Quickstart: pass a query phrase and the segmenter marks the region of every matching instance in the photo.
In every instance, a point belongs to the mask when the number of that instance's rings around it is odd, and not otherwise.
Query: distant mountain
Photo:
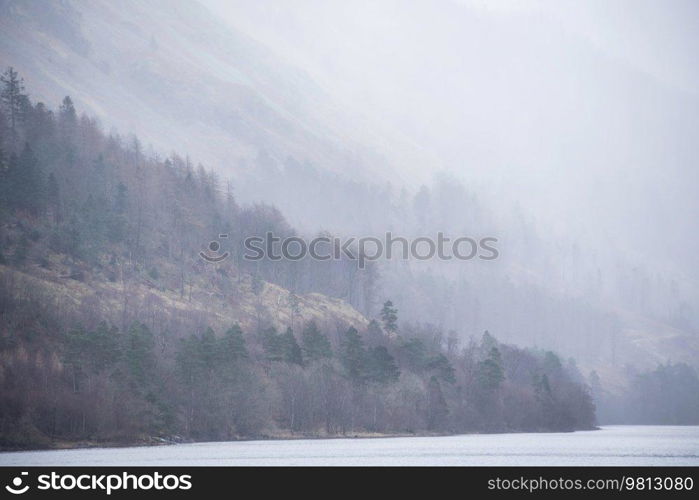
[[[31,84],[31,98],[53,104],[69,94],[79,108],[100,118],[108,130],[114,127],[122,133],[134,133],[165,155],[174,150],[191,155],[224,175],[251,173],[252,167],[261,157],[278,164],[290,156],[325,170],[348,173],[355,178],[388,177],[388,162],[376,151],[352,135],[360,135],[359,128],[348,122],[348,113],[341,113],[326,92],[305,74],[247,36],[222,25],[199,3],[182,0],[128,1],[52,2],[1,0],[0,5],[0,67],[14,66]]]

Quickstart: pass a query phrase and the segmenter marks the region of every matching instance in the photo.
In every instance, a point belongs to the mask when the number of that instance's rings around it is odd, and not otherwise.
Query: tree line
[[[386,325],[374,320],[363,333],[351,327],[332,336],[310,321],[297,334],[289,327],[282,334],[272,329],[245,333],[237,324],[220,333],[209,328],[166,344],[143,323],[134,323],[124,331],[103,321],[91,330],[79,326],[63,330],[50,323],[51,311],[23,298],[3,296],[0,387],[0,442],[5,448],[43,446],[59,441],[131,442],[158,439],[214,440],[261,436],[295,436],[523,431],[564,431],[594,427],[595,411],[589,392],[577,373],[551,352],[528,351],[502,344],[488,333],[462,347],[452,340],[446,342],[433,327],[414,327],[388,336]]]
[[[654,369],[642,371],[631,370],[627,377],[631,380],[628,389],[622,394],[615,394],[605,390],[596,372],[592,372],[590,383],[592,393],[599,407],[599,419],[606,424],[669,425],[699,425],[699,376],[693,367],[685,363],[666,362],[658,365]]]

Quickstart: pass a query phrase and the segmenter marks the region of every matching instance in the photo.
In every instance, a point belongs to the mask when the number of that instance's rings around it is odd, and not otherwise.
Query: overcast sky
[[[432,2],[378,1],[245,1],[203,0],[222,20],[256,38],[301,67],[352,111],[363,113],[369,126],[405,141],[385,144],[408,144],[425,156],[412,155],[403,166],[406,179],[421,182],[432,168],[456,172],[484,194],[520,201],[535,217],[579,233],[584,238],[609,241],[642,253],[669,246],[672,260],[696,263],[698,202],[699,120],[699,2],[689,0],[555,1],[501,1],[467,0]]]

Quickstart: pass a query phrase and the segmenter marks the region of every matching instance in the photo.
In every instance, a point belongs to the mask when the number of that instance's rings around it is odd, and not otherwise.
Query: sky
[[[640,257],[696,263],[697,247],[695,221],[699,215],[697,188],[699,85],[699,3],[681,0],[662,2],[645,0],[492,2],[483,0],[346,2],[310,0],[294,2],[202,0],[222,20],[262,42],[302,68],[330,94],[365,119],[366,127],[395,153],[405,181],[418,184],[436,170],[453,172],[484,196],[521,204],[535,219],[588,240],[638,253]]]
[[[668,85],[696,96],[699,88],[699,54],[696,49],[699,45],[699,3],[689,0],[671,0],[666,2],[647,0],[624,0],[608,1],[595,0],[588,2],[537,2],[532,9],[543,15],[549,12],[569,29],[585,37],[597,47],[649,74]],[[512,2],[521,5],[526,2]]]
[[[587,1],[559,0],[453,0],[469,8],[506,16],[537,16],[562,25],[565,29],[584,37],[601,50],[621,59],[652,75],[667,84],[696,95],[699,87],[699,4],[692,0],[591,0]],[[246,2],[223,0],[201,0],[210,10],[219,15],[222,20],[238,27],[243,21],[238,17]],[[294,2],[294,6],[312,6],[313,2],[301,0]],[[263,0],[258,5],[274,4]]]

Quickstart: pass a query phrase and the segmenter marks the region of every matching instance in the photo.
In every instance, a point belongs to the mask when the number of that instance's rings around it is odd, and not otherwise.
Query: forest
[[[26,277],[47,275],[91,288],[98,282],[115,283],[143,280],[188,301],[201,285],[196,276],[207,273],[196,253],[214,234],[231,233],[234,271],[222,280],[249,281],[253,292],[274,283],[293,291],[291,297],[311,292],[332,295],[340,288],[371,302],[380,276],[374,265],[360,271],[343,262],[247,262],[235,257],[243,237],[272,230],[280,234],[295,234],[278,210],[266,204],[238,205],[230,181],[224,187],[214,173],[174,154],[164,159],[144,150],[137,138],[104,133],[97,121],[78,113],[68,96],[56,111],[29,99],[20,76],[10,67],[3,75],[0,150],[0,443],[4,448],[49,446],[62,442],[135,442],[228,439],[259,436],[348,435],[567,430],[588,429],[595,426],[595,411],[590,392],[572,360],[562,361],[554,352],[524,349],[501,343],[489,332],[465,342],[429,323],[402,322],[391,300],[382,300],[379,315],[364,325],[334,325],[291,320],[285,329],[263,317],[245,329],[234,323],[217,329],[204,317],[188,323],[147,316],[143,310],[116,314],[102,306],[98,296],[70,308],[54,290]],[[232,284],[227,291],[234,296],[238,289]]]

